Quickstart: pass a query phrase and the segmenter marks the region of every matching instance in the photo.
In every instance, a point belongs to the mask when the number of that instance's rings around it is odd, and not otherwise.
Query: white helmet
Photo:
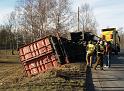
[[[107,45],[107,42],[105,42],[105,45]]]
[[[100,41],[100,44],[103,44],[103,41]]]

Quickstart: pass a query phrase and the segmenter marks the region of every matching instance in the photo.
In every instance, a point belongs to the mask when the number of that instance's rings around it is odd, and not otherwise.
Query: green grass
[[[12,55],[12,50],[0,50],[0,55]],[[14,54],[17,55],[18,55],[18,54],[17,50],[14,50]]]
[[[62,65],[61,67],[47,71],[47,72],[39,74],[35,76],[30,77],[30,78],[25,76],[22,65],[19,62],[18,55],[12,55],[10,50],[4,51],[6,50],[0,50],[0,91],[84,91],[85,77],[85,64],[81,63],[75,63]],[[17,53],[17,51],[14,52]]]
[[[72,64],[66,64],[62,66],[59,68],[50,70],[44,73],[39,74],[35,76],[29,78],[24,76],[23,70],[21,66],[17,64],[18,65],[6,65],[0,66],[3,69],[0,69],[0,79],[1,77],[0,83],[1,83],[0,87],[0,91],[32,91],[84,91],[85,79],[85,71],[82,67],[86,66],[84,64],[76,63]],[[63,74],[64,74],[64,76],[60,75]]]
[[[20,62],[19,61],[18,57],[14,57],[16,58],[0,58],[0,63],[5,63],[3,62],[7,63],[11,63],[12,61],[12,63],[16,62]]]
[[[3,62],[19,62],[19,59],[18,54],[16,50],[14,50],[14,55],[12,55],[11,51],[13,50],[0,50],[0,60],[1,64]]]

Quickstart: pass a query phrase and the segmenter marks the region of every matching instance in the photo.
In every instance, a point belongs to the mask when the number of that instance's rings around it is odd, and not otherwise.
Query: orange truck
[[[102,34],[101,35],[102,39],[106,40],[107,42],[111,42],[112,46],[112,52],[113,52],[117,55],[119,51],[120,53],[120,38],[117,30],[115,29],[117,28],[105,28],[107,29],[102,29]]]

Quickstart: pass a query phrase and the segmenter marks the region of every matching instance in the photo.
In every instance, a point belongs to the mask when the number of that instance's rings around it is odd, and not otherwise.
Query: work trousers
[[[111,62],[110,59],[110,53],[108,52],[104,57],[104,61],[105,65],[110,67]]]
[[[87,52],[86,59],[87,65],[93,66],[92,65],[92,63],[93,53],[89,54]]]
[[[103,70],[103,57],[104,55],[100,53],[98,54],[97,55],[97,60],[94,66],[94,70],[96,70],[97,66],[100,65],[100,69]]]

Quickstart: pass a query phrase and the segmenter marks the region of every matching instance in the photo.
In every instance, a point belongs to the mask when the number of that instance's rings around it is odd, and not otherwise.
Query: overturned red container
[[[25,71],[28,76],[30,76],[38,74],[42,72],[44,72],[48,70],[56,67],[60,65],[57,61],[58,61],[58,60],[55,55],[54,53],[50,53],[48,54],[47,54],[43,56],[36,58],[26,62],[22,63],[24,67]]]
[[[59,49],[61,49],[59,45],[59,43],[56,37],[50,36],[46,36],[48,37],[45,37],[36,41],[33,42],[24,46],[19,48],[19,52],[20,60],[22,64],[27,75],[30,76],[38,74],[42,72],[44,72],[48,70],[56,67],[63,63],[64,57],[61,50]]]

